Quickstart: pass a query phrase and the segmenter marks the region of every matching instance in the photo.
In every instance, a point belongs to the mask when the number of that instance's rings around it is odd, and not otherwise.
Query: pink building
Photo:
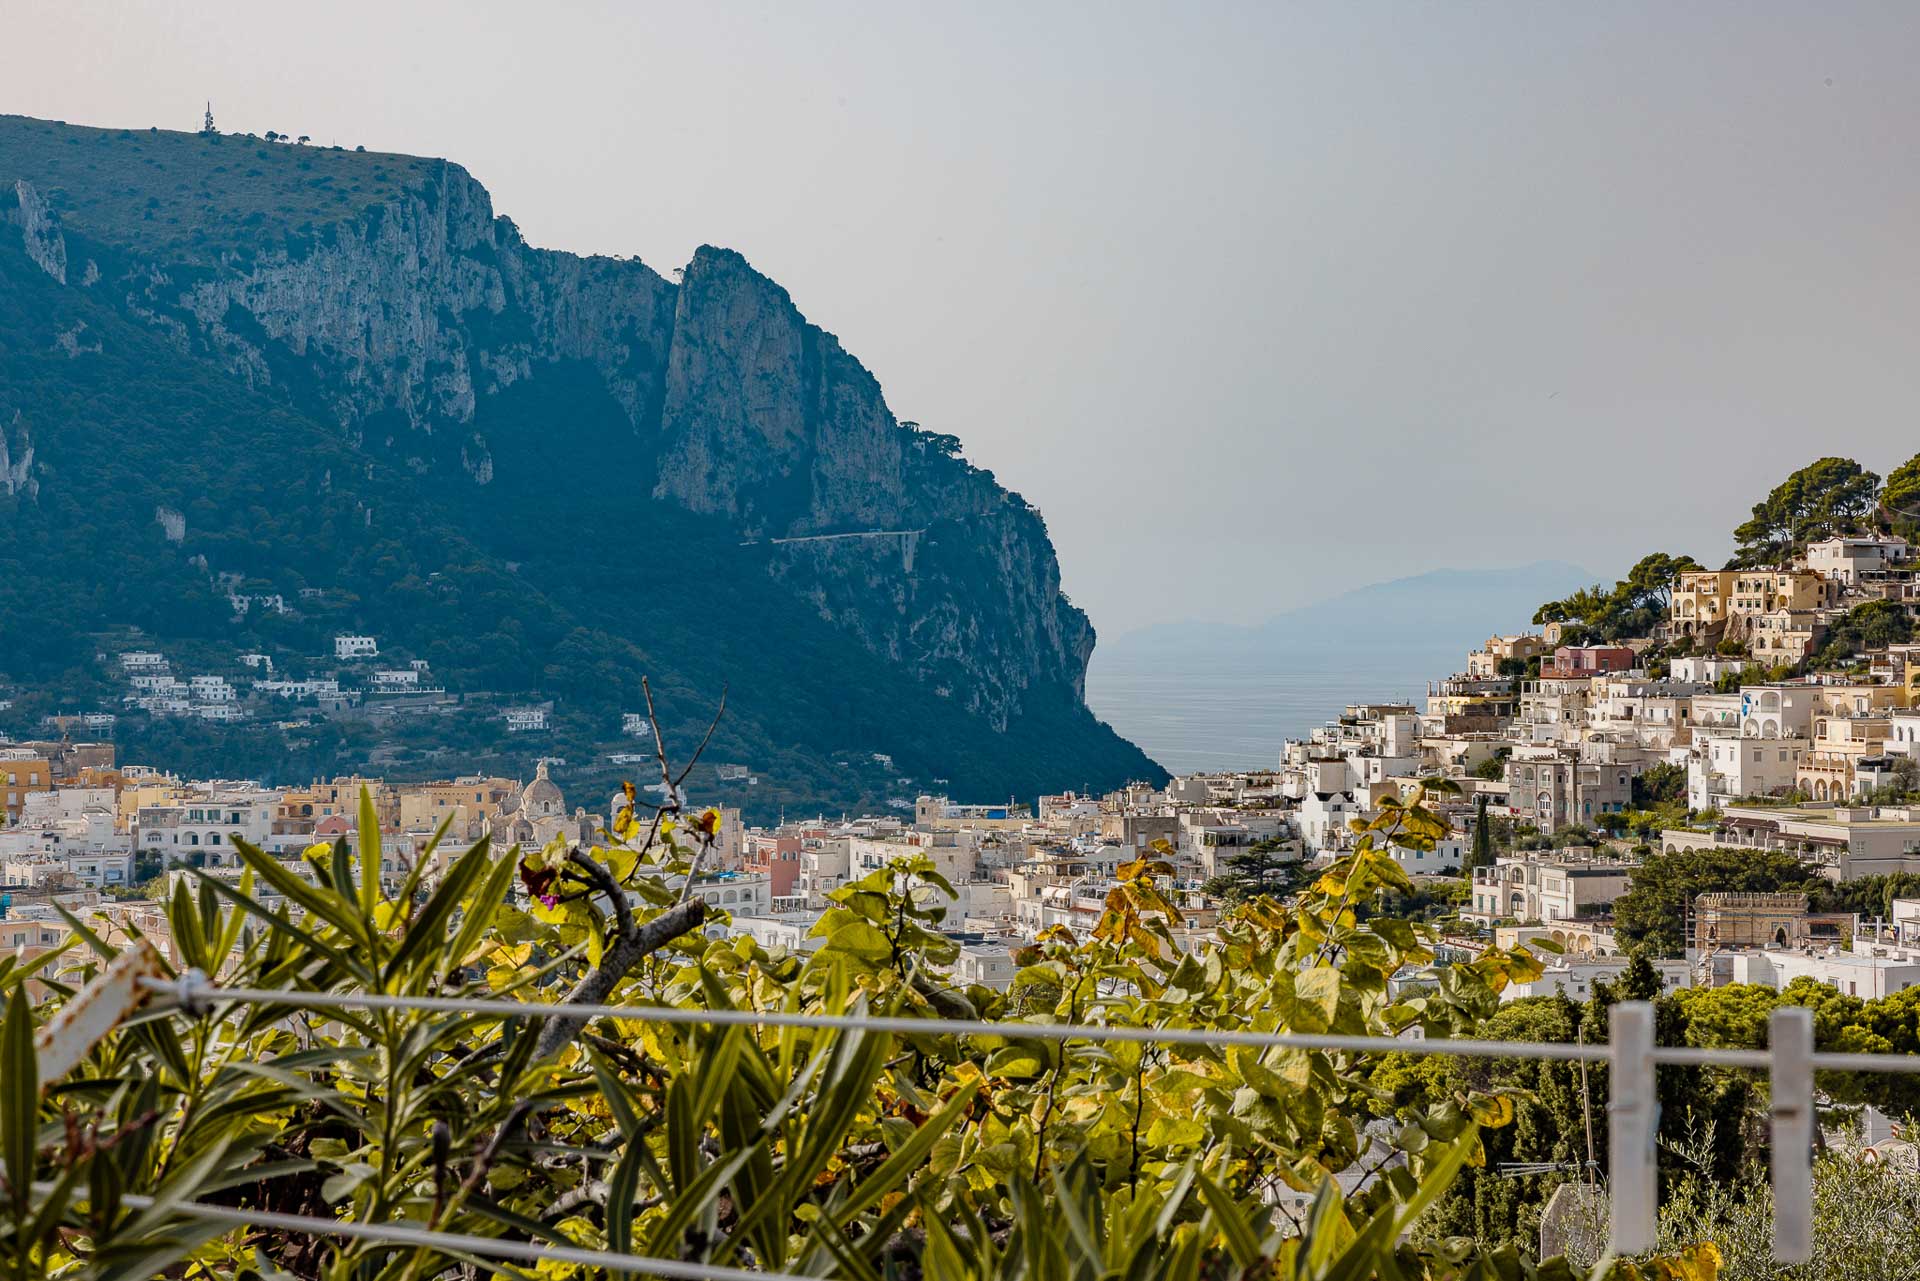
[[[744,857],[745,871],[766,873],[771,880],[770,893],[776,899],[794,894],[801,867],[802,837],[795,835],[767,836],[757,835],[751,838]]]
[[[1555,649],[1551,664],[1543,664],[1541,675],[1545,677],[1575,677],[1597,675],[1629,670],[1637,666],[1638,658],[1634,650],[1621,646],[1563,646]]]

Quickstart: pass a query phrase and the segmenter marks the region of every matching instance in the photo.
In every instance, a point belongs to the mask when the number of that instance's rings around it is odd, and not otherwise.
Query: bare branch
[[[683,904],[689,901],[694,883],[705,857],[711,850],[717,839],[717,834],[703,832],[700,845],[689,865],[678,902]]]
[[[706,917],[706,902],[696,899],[677,904],[618,940],[604,953],[600,967],[583,977],[556,1009],[604,1002],[632,967],[650,954],[701,925]],[[548,1017],[541,1028],[534,1055],[535,1060],[546,1058],[573,1040],[586,1021],[585,1016],[562,1014]]]
[[[680,804],[678,791],[672,779],[671,769],[648,679],[643,675],[642,680],[643,694],[647,708],[649,724],[655,741],[656,757],[661,773],[664,808],[678,809]]]
[[[490,1170],[506,1143],[524,1122],[532,1107],[530,1102],[523,1099],[515,1104],[502,1124],[497,1129],[459,1189],[456,1198],[456,1203],[463,1203],[483,1185]]]
[[[630,903],[625,891],[614,878],[609,870],[581,848],[575,847],[569,851],[569,861],[582,868],[595,887],[609,898],[616,918],[618,938],[624,940],[630,938],[636,931]]]
[[[692,756],[674,780],[673,785],[676,792],[703,755],[715,732],[724,714],[727,700],[728,687],[724,685],[713,717],[703,737]]]

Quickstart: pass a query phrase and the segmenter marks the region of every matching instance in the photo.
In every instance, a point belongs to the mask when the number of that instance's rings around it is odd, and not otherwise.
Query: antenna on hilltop
[[[210,99],[206,105],[206,110],[201,133],[209,135],[218,133],[211,108]]]

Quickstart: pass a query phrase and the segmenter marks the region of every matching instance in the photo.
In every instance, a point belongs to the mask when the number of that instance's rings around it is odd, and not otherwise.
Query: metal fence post
[[[1655,1247],[1657,1228],[1657,1175],[1655,1143],[1657,1111],[1653,1057],[1654,1009],[1648,1002],[1621,1002],[1612,1008],[1610,1018],[1609,1189],[1611,1208],[1611,1252],[1621,1255],[1642,1254]]]
[[[1778,1007],[1771,1016],[1769,1044],[1771,1059],[1770,1066],[1774,1259],[1783,1263],[1805,1263],[1812,1259],[1812,1211],[1813,1069],[1814,1029],[1812,1012],[1803,1006]]]

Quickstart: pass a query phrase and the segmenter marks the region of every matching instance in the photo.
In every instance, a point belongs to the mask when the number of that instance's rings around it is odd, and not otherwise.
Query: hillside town
[[[21,5],[6,14],[0,106],[0,1281],[604,1281],[1833,1281],[1920,1281],[1920,468],[1901,338],[1915,323],[1913,6],[1442,6],[462,6],[458,23],[384,4],[371,24],[285,5]]]
[[[222,723],[265,719],[284,732],[298,732],[327,717],[350,714],[375,720],[445,715],[463,702],[434,679],[427,659],[390,659],[383,664],[378,637],[341,633],[333,637],[331,655],[296,656],[304,675],[277,672],[274,653],[232,650],[215,664],[220,670],[179,672],[176,661],[163,651],[136,649],[119,652],[106,666],[122,688],[121,709],[155,718],[183,718]],[[489,712],[507,733],[540,733],[548,729],[548,704],[516,705],[507,700]],[[105,710],[47,717],[51,728],[111,731],[119,714]],[[286,615],[291,611],[280,595],[230,596],[237,619],[256,609]],[[635,712],[623,715],[622,734],[648,733],[647,720]]]
[[[1666,988],[1748,982],[1782,987],[1801,976],[1861,998],[1920,984],[1920,642],[1834,646],[1877,613],[1905,620],[1920,588],[1920,561],[1901,537],[1845,537],[1811,543],[1788,569],[1679,570],[1654,587],[1664,606],[1646,635],[1592,641],[1590,624],[1559,616],[1531,631],[1493,636],[1429,688],[1425,703],[1354,704],[1260,769],[1184,776],[1096,796],[1057,793],[1026,803],[970,804],[922,794],[907,815],[796,819],[754,827],[726,808],[713,854],[693,888],[727,929],[796,953],[819,945],[812,929],[841,886],[911,855],[925,855],[951,888],[942,905],[963,981],[1004,988],[1016,971],[1014,952],[1057,925],[1083,935],[1099,918],[1122,864],[1150,859],[1178,907],[1183,945],[1208,937],[1226,906],[1253,893],[1281,894],[1352,848],[1356,832],[1421,783],[1438,784],[1450,834],[1427,849],[1393,849],[1419,906],[1457,954],[1544,938],[1562,951],[1540,980],[1507,989],[1509,998],[1558,990],[1579,1000],[1620,973],[1647,932],[1622,929],[1613,912],[1649,859],[1713,853],[1788,856],[1817,887],[1916,875],[1913,894],[1887,896],[1880,912],[1824,910],[1804,888],[1761,892],[1704,884],[1663,936],[1681,946],[1645,947]],[[346,776],[294,787],[174,776],[160,762],[120,762],[111,742],[72,737],[0,744],[6,826],[0,830],[0,944],[41,951],[67,942],[74,912],[151,935],[166,929],[155,900],[198,875],[239,878],[243,842],[301,872],[309,847],[353,837],[363,791],[378,819],[386,880],[397,888],[424,856],[439,865],[483,838],[532,850],[557,840],[604,845],[627,795],[567,798],[544,760],[529,780],[470,776],[421,783]],[[141,695],[215,709],[232,694],[196,677],[182,686],[158,654],[130,652],[119,659]],[[418,666],[370,673],[369,686],[425,690]],[[342,660],[373,658],[373,638],[341,637]]]

